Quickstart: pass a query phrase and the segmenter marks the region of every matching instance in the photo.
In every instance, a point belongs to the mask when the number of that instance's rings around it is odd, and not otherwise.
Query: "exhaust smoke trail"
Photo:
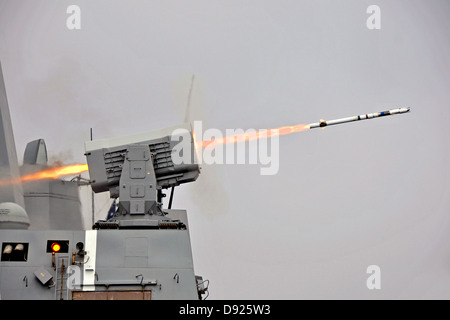
[[[0,180],[0,186],[10,184],[17,184],[22,182],[39,180],[46,179],[56,179],[60,177],[65,175],[78,174],[84,172],[88,170],[88,164],[75,164],[73,165],[69,165],[58,167],[48,168],[44,170],[22,176],[20,178],[8,180]]]

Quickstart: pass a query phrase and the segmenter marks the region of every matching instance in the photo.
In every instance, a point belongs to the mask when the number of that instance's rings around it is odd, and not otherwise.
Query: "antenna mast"
[[[95,214],[94,197],[94,192],[95,191],[91,190],[92,209],[92,227],[95,223]],[[93,131],[91,127],[90,129],[90,139],[92,142],[93,138]]]

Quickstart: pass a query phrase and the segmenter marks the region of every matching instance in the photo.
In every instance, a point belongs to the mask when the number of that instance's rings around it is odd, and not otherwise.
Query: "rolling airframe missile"
[[[410,110],[409,106],[408,108],[401,108],[393,109],[386,111],[355,116],[344,118],[326,121],[325,120],[321,120],[318,122],[309,124],[309,128],[311,129],[320,127],[323,128],[327,126],[339,124],[356,121],[375,118],[379,117],[392,115],[406,113],[410,111]]]

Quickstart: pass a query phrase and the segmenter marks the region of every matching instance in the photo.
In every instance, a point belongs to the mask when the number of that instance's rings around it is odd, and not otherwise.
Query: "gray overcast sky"
[[[444,0],[422,1],[324,1],[72,1],[0,0],[0,54],[18,154],[20,162],[27,142],[39,138],[45,139],[51,159],[84,163],[84,141],[89,139],[89,128],[93,128],[95,138],[115,137],[177,125],[182,122],[192,75],[196,77],[192,94],[190,120],[203,120],[204,128],[270,128],[381,111],[400,106],[411,106],[411,113],[299,133],[280,137],[280,170],[275,176],[260,176],[258,165],[205,165],[198,180],[175,190],[174,207],[188,210],[195,272],[210,280],[210,299],[399,298],[450,298],[450,215],[449,166],[450,46],[449,29],[450,3]],[[81,31],[66,28],[67,7],[76,3],[81,9]],[[373,263],[381,268],[381,290],[367,290],[367,267]],[[381,30],[368,30],[366,8],[374,3],[381,8]],[[109,199],[97,195],[98,218],[105,218]],[[87,227],[90,220],[87,206]]]

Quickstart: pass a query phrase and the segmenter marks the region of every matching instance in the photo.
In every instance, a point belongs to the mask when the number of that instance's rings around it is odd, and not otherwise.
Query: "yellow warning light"
[[[60,244],[59,244],[55,242],[56,243],[52,243],[51,248],[53,252],[56,252],[60,251],[61,247]]]

